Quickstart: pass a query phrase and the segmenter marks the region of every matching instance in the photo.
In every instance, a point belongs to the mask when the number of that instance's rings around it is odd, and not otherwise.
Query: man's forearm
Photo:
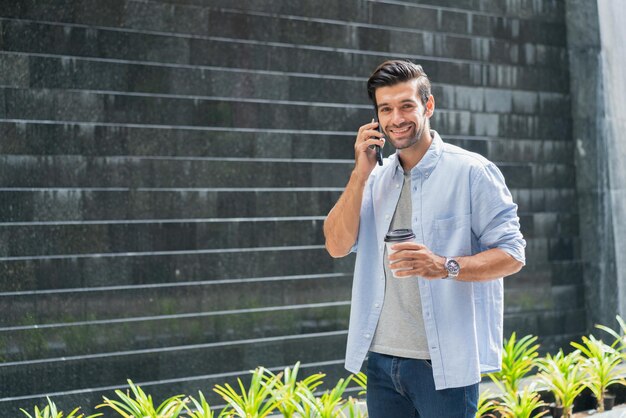
[[[326,248],[332,257],[343,257],[349,253],[357,238],[360,218],[360,211],[364,188],[366,181],[359,178],[357,174],[353,171],[345,190],[327,217],[324,223],[324,232],[326,243]]]
[[[493,248],[472,256],[460,257],[456,258],[461,268],[457,280],[462,281],[487,281],[517,273],[523,267],[523,263],[517,260],[503,250],[497,248]]]

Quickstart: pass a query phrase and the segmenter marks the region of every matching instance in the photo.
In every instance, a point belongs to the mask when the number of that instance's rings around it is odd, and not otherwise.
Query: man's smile
[[[406,125],[399,127],[395,127],[389,128],[390,132],[394,133],[395,134],[401,135],[406,133],[411,129],[412,125],[413,124],[406,124]]]

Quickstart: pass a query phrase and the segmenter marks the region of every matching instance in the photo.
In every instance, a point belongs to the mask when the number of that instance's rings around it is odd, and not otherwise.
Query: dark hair
[[[368,80],[367,85],[368,95],[376,107],[375,90],[380,87],[389,86],[419,78],[418,85],[418,90],[422,103],[426,104],[431,93],[431,83],[421,65],[415,64],[408,60],[388,60],[379,65],[374,71]]]

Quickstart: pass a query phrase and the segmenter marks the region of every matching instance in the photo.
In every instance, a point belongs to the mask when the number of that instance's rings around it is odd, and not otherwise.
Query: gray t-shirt
[[[418,277],[394,278],[388,265],[387,252],[385,249],[384,258],[386,280],[384,301],[379,321],[369,351],[406,358],[426,359],[430,358],[422,313],[422,308],[419,289]],[[404,228],[412,229],[411,218],[412,214],[410,173],[404,173],[404,181],[399,200],[389,230]]]

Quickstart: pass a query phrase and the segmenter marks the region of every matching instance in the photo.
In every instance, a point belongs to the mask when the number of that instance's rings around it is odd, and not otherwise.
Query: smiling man
[[[421,66],[402,60],[386,61],[374,71],[367,83],[368,93],[374,104],[384,135],[380,133],[376,121],[359,127],[355,143],[355,165],[345,190],[325,221],[324,228],[327,250],[334,258],[357,252],[354,276],[346,365],[349,371],[358,372],[368,354],[367,374],[368,378],[367,405],[370,418],[422,417],[427,418],[475,418],[480,374],[499,370],[501,361],[503,306],[503,278],[520,270],[525,262],[525,242],[520,232],[516,206],[498,168],[484,157],[444,142],[429,123],[436,107],[429,80]],[[389,230],[411,228],[416,236],[415,242],[395,243],[392,256],[386,253],[384,239]],[[383,146],[386,138],[398,150],[377,167],[374,145]],[[401,270],[392,275],[390,263]]]

